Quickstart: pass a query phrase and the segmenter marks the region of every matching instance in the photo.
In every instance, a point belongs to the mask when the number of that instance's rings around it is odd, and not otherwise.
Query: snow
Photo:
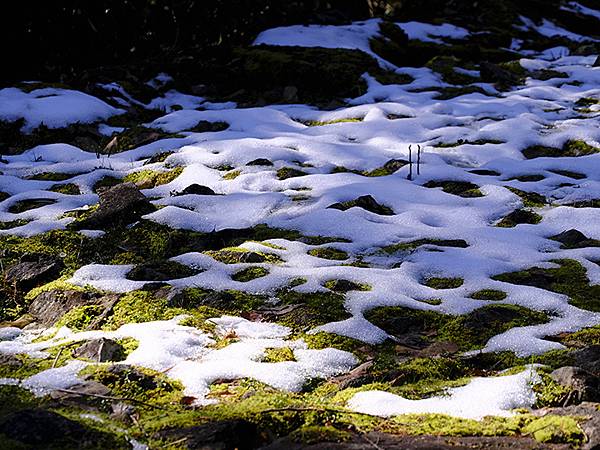
[[[77,122],[87,123],[106,119],[112,115],[121,114],[125,111],[113,107],[99,99],[84,93],[72,90],[52,88],[35,89],[28,93],[16,88],[0,89],[0,120],[13,121],[22,118],[26,121],[21,131],[28,132],[42,124],[50,128],[57,128]]]
[[[539,376],[531,368],[515,375],[472,379],[467,385],[461,387],[449,389],[446,395],[417,400],[410,400],[394,394],[382,391],[364,391],[356,394],[348,401],[348,408],[358,412],[386,417],[404,414],[421,414],[432,413],[443,414],[461,418],[479,420],[486,416],[510,416],[513,409],[531,407],[535,401],[535,394],[532,387],[539,380]]]

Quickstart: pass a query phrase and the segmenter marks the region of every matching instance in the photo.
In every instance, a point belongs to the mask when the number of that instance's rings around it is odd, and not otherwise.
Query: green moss
[[[465,248],[468,247],[467,242],[461,239],[459,240],[453,240],[433,239],[427,238],[413,241],[399,243],[386,246],[381,248],[384,253],[391,254],[395,253],[399,251],[410,251],[414,250],[419,247],[425,245],[433,245],[445,247]]]
[[[486,300],[499,301],[504,300],[508,295],[504,292],[499,290],[489,289],[484,289],[471,293],[470,298],[481,300]]]
[[[458,85],[470,84],[479,81],[478,78],[458,72],[455,69],[460,66],[461,62],[458,58],[451,56],[437,56],[426,62],[426,67],[427,67],[441,75],[443,80],[448,83]]]
[[[269,274],[269,272],[266,268],[262,267],[248,267],[232,275],[232,279],[235,281],[244,282],[252,281],[251,280],[263,277]]]
[[[317,326],[330,322],[343,320],[351,317],[344,307],[344,297],[338,293],[326,292],[302,293],[285,289],[276,294],[283,304],[290,305],[296,305],[298,306],[286,314],[278,316],[278,321],[282,324],[290,327],[295,330],[301,330],[306,331]]]
[[[47,350],[48,356],[44,358],[35,358],[25,354],[18,354],[13,356],[19,363],[11,364],[4,364],[0,365],[0,378],[13,378],[21,380],[29,377],[49,369],[63,366],[73,359],[72,355],[72,351],[79,343],[70,343],[53,347]]]
[[[527,210],[523,209],[517,209],[506,216],[499,221],[495,226],[506,228],[511,228],[516,226],[519,224],[539,224],[542,220],[542,216],[532,211]]]
[[[315,248],[308,251],[308,254],[312,256],[324,259],[333,260],[345,260],[349,257],[347,253],[341,250],[330,247],[322,247],[318,248]]]
[[[371,286],[365,283],[356,283],[346,280],[328,280],[322,285],[326,288],[336,292],[345,292],[353,290],[364,291],[369,291],[372,289]]]
[[[280,347],[278,348],[269,348],[265,349],[263,359],[262,357],[262,362],[266,362],[273,363],[287,361],[294,361],[296,360],[292,350],[288,347]]]
[[[181,166],[166,172],[162,172],[146,169],[134,172],[127,175],[123,180],[125,182],[133,182],[141,189],[147,189],[162,185],[169,183],[178,177],[182,173],[183,169]]]
[[[485,90],[478,86],[468,85],[470,86],[454,87],[447,87],[439,89],[439,94],[435,96],[435,99],[440,100],[446,100],[455,98],[460,96],[472,94],[477,93],[485,95],[488,95]]]
[[[220,250],[208,251],[204,253],[216,260],[226,264],[249,263],[270,263],[274,264],[282,261],[280,257],[277,255],[269,253],[259,252],[252,251],[242,247],[228,247]]]
[[[185,312],[177,308],[170,308],[167,303],[166,299],[160,298],[156,298],[152,293],[145,291],[134,291],[124,295],[113,307],[113,313],[108,319],[103,328],[109,330],[113,330],[118,328],[123,325],[130,323],[139,323],[160,320],[165,320],[170,319]]]
[[[360,341],[347,337],[331,333],[319,331],[320,332],[314,333],[304,334],[298,337],[302,338],[310,349],[315,349],[334,348],[352,353],[356,352],[358,348],[363,347],[364,343]]]
[[[56,172],[45,172],[37,174],[30,176],[26,178],[32,180],[49,181],[62,181],[66,180],[76,175],[71,174]]]
[[[452,278],[434,277],[430,277],[423,280],[423,284],[434,289],[453,289],[462,286],[464,280],[461,278]]]
[[[279,180],[284,180],[286,179],[308,175],[306,172],[296,169],[288,167],[285,167],[278,169],[276,173]]]
[[[563,145],[562,149],[538,145],[530,146],[522,150],[523,155],[528,159],[532,159],[542,157],[575,157],[591,155],[600,151],[599,149],[586,143],[584,140],[569,140]]]
[[[555,416],[549,415],[530,421],[522,430],[523,434],[527,434],[533,436],[536,441],[544,443],[565,443],[578,445],[585,440],[585,436],[576,419],[568,416]]]
[[[571,346],[582,347],[590,345],[600,345],[600,325],[595,327],[585,328],[574,333],[569,334],[563,341],[566,344]]]
[[[436,298],[431,298],[427,299],[418,299],[420,302],[435,306],[439,305],[443,303],[442,299]]]
[[[540,194],[533,192],[529,192],[525,191],[515,188],[506,186],[506,188],[521,198],[523,202],[523,206],[528,207],[543,207],[548,203],[546,197]]]
[[[222,178],[225,180],[232,180],[236,178],[240,175],[241,175],[241,170],[234,170],[224,174]]]
[[[200,271],[186,265],[170,260],[164,260],[162,261],[150,261],[139,264],[128,272],[126,276],[127,279],[138,281],[165,281],[189,277],[198,274]]]
[[[75,184],[71,183],[66,183],[68,184],[56,184],[50,187],[50,191],[64,194],[69,195],[80,195],[81,193],[80,189],[78,188],[80,187]]]
[[[9,207],[8,210],[10,213],[17,214],[34,209],[40,208],[44,206],[55,204],[57,200],[49,199],[27,199],[25,200],[21,200],[16,202]]]
[[[580,107],[585,107],[594,105],[600,103],[600,99],[595,98],[591,97],[582,97],[575,102],[576,105]]]
[[[552,379],[548,374],[537,371],[542,381],[532,386],[536,396],[535,408],[558,406],[563,406],[565,402],[572,392],[572,389],[559,384]]]
[[[290,435],[290,437],[293,441],[302,443],[307,445],[326,442],[342,442],[350,439],[352,435],[347,431],[341,430],[329,425],[322,426],[316,425],[306,425],[294,430]]]
[[[72,309],[65,314],[56,322],[55,327],[58,328],[65,326],[74,331],[84,331],[96,317],[105,309],[99,305],[84,305]]]
[[[346,123],[361,122],[364,118],[343,118],[341,119],[336,119],[327,121],[301,120],[296,119],[296,121],[300,122],[307,126],[311,127],[318,126],[322,126],[340,123]]]
[[[449,194],[460,196],[465,198],[482,197],[483,195],[479,189],[479,187],[473,183],[460,181],[448,180],[443,181],[430,181],[422,185],[427,188],[437,188],[441,187],[443,191]]]
[[[0,230],[6,230],[11,229],[25,225],[30,222],[28,221],[30,220],[19,219],[15,220],[6,222],[0,222]]]
[[[551,261],[559,265],[559,268],[543,268],[535,267],[521,271],[501,274],[491,277],[495,280],[513,284],[533,286],[540,288],[567,295],[570,299],[571,304],[580,308],[595,311],[600,311],[600,285],[591,285],[589,280],[586,275],[586,270],[578,261],[567,259]]]
[[[218,292],[207,290],[200,288],[184,288],[180,295],[170,301],[177,308],[185,308],[186,312],[190,312],[199,317],[209,318],[219,316],[223,312],[239,314],[257,309],[264,305],[267,297],[235,290],[227,290]]]
[[[489,139],[480,139],[472,141],[468,140],[459,139],[459,140],[453,142],[445,143],[438,143],[434,144],[434,147],[439,148],[449,148],[456,147],[462,145],[475,145],[496,144],[500,144],[504,143],[504,141]]]
[[[123,182],[123,179],[110,176],[104,176],[94,184],[93,189],[93,191],[97,193],[101,190],[109,188],[114,186]]]

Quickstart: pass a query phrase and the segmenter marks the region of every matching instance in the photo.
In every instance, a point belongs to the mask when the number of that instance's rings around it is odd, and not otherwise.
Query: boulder
[[[80,358],[84,357],[97,362],[120,361],[124,359],[125,355],[125,349],[116,341],[101,337],[103,338],[93,339],[86,342],[73,351],[76,358]]]
[[[209,187],[205,186],[194,183],[188,186],[181,191],[171,193],[172,196],[177,196],[193,194],[196,195],[218,195]]]
[[[597,376],[600,376],[600,345],[592,345],[573,351],[571,354],[575,361],[576,366],[584,369],[592,373]]]
[[[18,290],[27,291],[35,287],[56,279],[60,275],[60,271],[64,268],[63,262],[59,259],[51,256],[38,254],[27,254],[22,256],[19,262],[6,269],[5,276],[5,280],[9,283],[15,286]]]
[[[567,366],[554,370],[551,374],[552,379],[559,384],[573,390],[570,399],[578,403],[585,401],[589,401],[596,402],[600,401],[600,378],[597,376],[581,368],[572,366]]]
[[[150,203],[147,198],[143,195],[134,183],[121,183],[100,192],[99,195],[100,198],[98,208],[87,217],[74,223],[72,226],[76,229],[95,229],[128,224],[138,220],[141,216],[154,211],[154,207]]]

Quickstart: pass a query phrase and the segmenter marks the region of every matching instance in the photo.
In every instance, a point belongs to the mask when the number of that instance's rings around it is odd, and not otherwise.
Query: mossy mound
[[[522,150],[523,155],[528,159],[531,159],[543,157],[577,157],[591,155],[600,152],[600,149],[597,148],[588,144],[584,141],[580,140],[570,140],[564,143],[562,148],[549,147],[540,145],[536,145],[528,147]]]
[[[466,198],[482,197],[483,195],[479,189],[479,186],[469,182],[450,180],[446,180],[442,181],[430,181],[422,185],[427,188],[440,188],[446,193]]]
[[[524,209],[518,209],[513,211],[499,221],[495,226],[506,228],[511,228],[516,226],[520,224],[539,224],[542,220],[542,216],[532,211]]]

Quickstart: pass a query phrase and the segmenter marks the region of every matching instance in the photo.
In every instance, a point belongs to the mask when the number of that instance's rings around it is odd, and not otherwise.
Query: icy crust
[[[276,324],[252,322],[239,317],[225,316],[209,320],[216,325],[214,337],[193,327],[178,324],[187,316],[178,316],[171,320],[127,324],[112,332],[92,331],[75,333],[65,327],[61,328],[53,338],[37,343],[31,341],[37,336],[31,332],[18,332],[13,329],[5,333],[0,341],[0,354],[27,354],[33,357],[46,357],[44,350],[63,344],[102,338],[116,339],[133,338],[140,344],[121,364],[135,365],[162,372],[185,385],[184,395],[194,397],[197,404],[208,404],[214,401],[206,398],[211,384],[218,379],[234,380],[244,378],[252,378],[276,388],[288,391],[300,391],[306,382],[314,378],[326,378],[346,372],[357,364],[357,360],[351,353],[331,348],[310,351],[303,340],[287,340],[290,329]],[[23,380],[0,379],[0,384],[17,384],[40,396],[57,389],[67,389],[82,382],[77,374],[90,363],[83,361],[75,360],[62,367],[49,369]],[[263,362],[265,350],[272,348],[291,348],[295,361]],[[235,336],[237,341],[218,349],[214,349],[215,339],[224,336]]]
[[[364,391],[356,394],[348,401],[348,408],[358,412],[385,417],[406,414],[438,413],[462,418],[479,420],[486,416],[508,416],[513,414],[511,410],[519,408],[525,408],[533,406],[536,398],[532,386],[539,382],[539,377],[533,369],[529,368],[520,373],[513,375],[472,379],[467,385],[461,387],[448,389],[446,395],[433,397],[420,400],[410,400],[394,394],[382,391]]]

